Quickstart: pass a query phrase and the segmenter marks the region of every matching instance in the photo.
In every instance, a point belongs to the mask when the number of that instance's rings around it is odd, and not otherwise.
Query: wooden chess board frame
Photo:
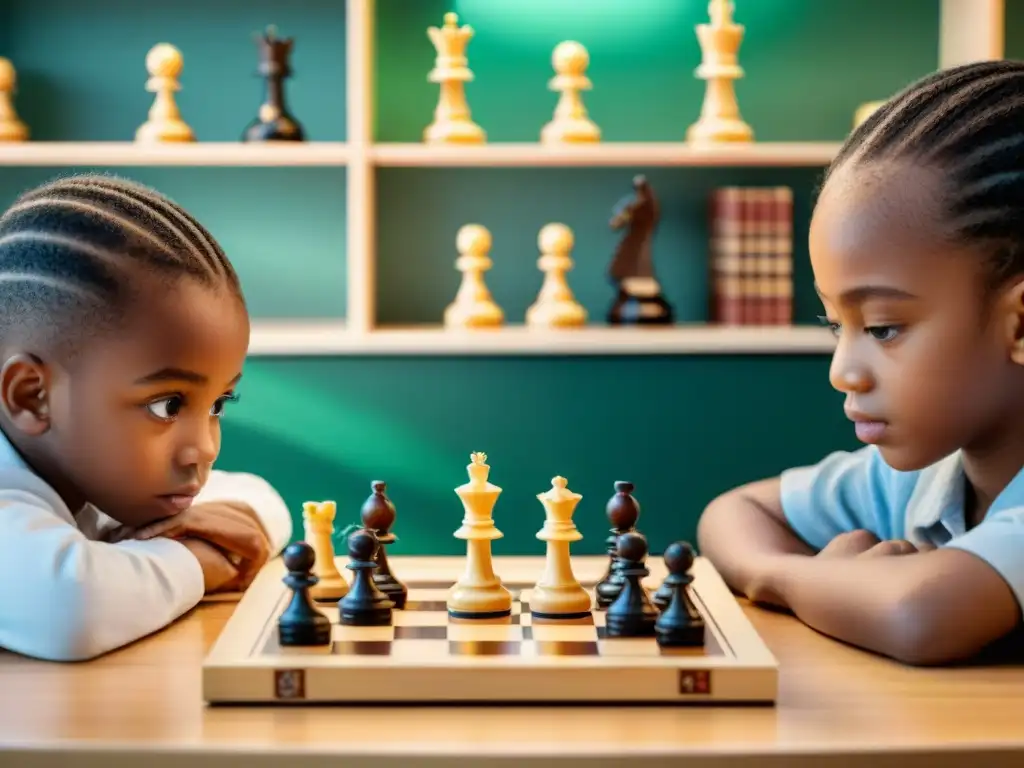
[[[516,704],[566,702],[617,705],[626,703],[721,704],[729,703],[776,704],[779,664],[755,629],[734,596],[710,562],[698,556],[692,569],[695,601],[707,624],[707,649],[675,649],[623,655],[450,655],[446,653],[348,655],[323,647],[276,649],[277,618],[292,594],[282,581],[285,570],[280,556],[266,565],[243,596],[202,665],[203,697],[209,704],[364,704],[370,702],[404,704],[475,703]],[[445,590],[436,587],[454,582],[462,572],[465,559],[454,557],[392,557],[392,572],[410,587],[410,601],[423,583],[431,585],[434,599]],[[543,571],[543,557],[494,557],[494,570],[513,591],[536,580]],[[574,574],[590,593],[607,565],[605,556],[573,557]],[[649,558],[645,585],[654,590],[667,573],[660,558]],[[338,631],[337,603],[318,603]],[[654,638],[629,638],[626,642],[657,644]],[[464,637],[473,630],[463,621],[458,626]],[[343,558],[337,563],[346,575]]]

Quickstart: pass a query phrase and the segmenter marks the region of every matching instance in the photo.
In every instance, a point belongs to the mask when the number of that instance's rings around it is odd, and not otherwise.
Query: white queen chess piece
[[[568,489],[566,477],[556,476],[552,481],[551,489],[537,497],[544,506],[546,517],[544,527],[535,535],[539,539],[547,542],[545,568],[544,572],[530,593],[529,603],[531,614],[538,618],[585,618],[591,614],[591,597],[575,578],[571,567],[570,544],[584,538],[571,519],[582,495]]]

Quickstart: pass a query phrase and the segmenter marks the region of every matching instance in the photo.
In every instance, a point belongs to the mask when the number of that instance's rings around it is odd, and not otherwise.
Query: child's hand
[[[203,572],[205,593],[210,593],[218,591],[236,589],[235,585],[239,576],[238,570],[227,558],[224,553],[202,539],[186,538],[180,541],[198,560]]]
[[[872,557],[911,554],[922,550],[905,539],[881,540],[871,532],[863,529],[859,529],[842,533],[834,538],[816,556],[821,557]]]
[[[186,537],[202,539],[222,551],[229,561],[237,570],[236,588],[243,589],[249,585],[256,573],[269,560],[270,548],[268,537],[254,513],[239,504],[223,502],[209,502],[195,505],[180,514],[157,522],[138,530],[133,538],[148,539],[157,537],[176,538]]]

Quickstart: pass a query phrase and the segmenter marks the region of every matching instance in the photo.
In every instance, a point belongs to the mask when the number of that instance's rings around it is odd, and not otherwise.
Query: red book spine
[[[723,187],[712,192],[710,203],[710,255],[709,274],[711,287],[709,301],[711,322],[720,324],[735,325],[742,323],[743,298],[742,294],[743,220],[743,207],[742,190],[737,187]]]

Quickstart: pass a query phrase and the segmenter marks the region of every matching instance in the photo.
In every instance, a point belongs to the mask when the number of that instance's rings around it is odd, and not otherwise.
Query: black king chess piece
[[[275,28],[271,25],[262,36],[254,36],[261,56],[257,73],[265,79],[265,96],[257,116],[245,130],[243,140],[249,142],[287,141],[298,142],[305,141],[305,134],[302,127],[289,111],[284,94],[284,81],[293,74],[289,62],[294,42],[293,38],[277,38]]]
[[[370,529],[358,529],[348,536],[348,554],[350,562],[345,566],[355,572],[350,590],[339,602],[339,622],[344,625],[371,626],[385,626],[391,623],[394,604],[385,594],[378,589],[372,578],[372,573],[376,567],[375,556],[379,545],[375,534]]]
[[[685,542],[674,542],[665,551],[664,560],[669,573],[655,597],[655,603],[664,590],[668,595],[668,602],[655,623],[658,645],[665,647],[699,647],[704,645],[705,631],[705,622],[695,606],[689,592],[689,587],[694,577],[689,573],[694,561],[694,552],[692,546]]]
[[[612,526],[606,543],[609,560],[606,572],[595,588],[595,601],[598,609],[607,608],[619,594],[623,581],[618,569],[617,544],[620,536],[634,531],[640,512],[640,505],[632,495],[634,484],[626,481],[616,481],[614,485],[615,493],[606,505],[606,514]]]
[[[621,591],[606,611],[606,632],[609,637],[629,637],[654,636],[658,614],[641,580],[650,574],[645,564],[648,549],[646,539],[642,534],[631,532],[619,536],[617,550],[620,561],[619,570],[623,580]]]
[[[633,178],[634,195],[616,205],[610,224],[613,230],[626,230],[617,247],[608,275],[617,288],[617,295],[607,315],[608,324],[670,325],[674,323],[674,311],[664,296],[654,272],[652,249],[654,237],[660,217],[660,207],[649,182],[645,176],[639,175]]]
[[[391,573],[385,550],[386,546],[397,540],[397,536],[390,530],[396,518],[396,510],[394,504],[386,495],[386,482],[376,480],[371,483],[372,492],[361,509],[361,520],[365,528],[373,531],[379,543],[375,560],[377,568],[372,578],[378,588],[392,601],[396,609],[404,609],[407,597],[408,588]]]
[[[282,647],[293,646],[313,646],[328,645],[331,640],[331,623],[328,617],[317,609],[308,590],[318,582],[318,577],[311,572],[315,561],[315,552],[308,543],[300,541],[289,544],[283,551],[283,560],[288,572],[282,581],[294,591],[291,601],[278,620],[279,643]]]

